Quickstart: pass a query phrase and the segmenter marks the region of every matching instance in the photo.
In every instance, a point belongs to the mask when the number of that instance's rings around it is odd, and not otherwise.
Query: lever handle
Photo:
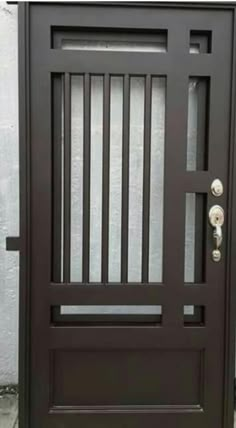
[[[220,246],[221,248],[223,238],[222,227],[224,223],[224,211],[222,207],[218,205],[213,205],[215,206],[212,206],[209,212],[209,219],[210,223],[213,228],[214,249],[212,252],[212,257],[213,261],[218,262],[221,260],[221,255]]]

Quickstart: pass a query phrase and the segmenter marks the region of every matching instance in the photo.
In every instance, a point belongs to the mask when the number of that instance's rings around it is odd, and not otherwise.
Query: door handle
[[[214,262],[219,262],[221,259],[221,255],[220,246],[221,248],[223,238],[222,227],[224,223],[224,211],[222,207],[218,205],[215,205],[210,208],[209,215],[209,219],[210,223],[213,228],[213,234],[214,248],[212,252],[212,258]]]

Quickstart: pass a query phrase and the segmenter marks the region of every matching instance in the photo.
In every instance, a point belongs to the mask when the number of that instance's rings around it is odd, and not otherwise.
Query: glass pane
[[[92,76],[91,79],[91,189],[90,212],[90,281],[97,282],[95,281],[101,282],[101,245],[102,243],[101,238],[102,216],[102,160],[103,138],[103,76]]]
[[[109,281],[114,282],[120,282],[121,255],[121,195],[122,173],[122,143],[123,121],[123,77],[111,77],[110,113],[110,177],[109,224]]]
[[[161,282],[162,280],[163,232],[163,205],[164,183],[164,152],[165,130],[165,108],[166,82],[165,78],[152,78],[152,93],[151,116],[151,161],[150,184],[150,237],[149,260],[149,282]]]
[[[86,314],[90,315],[94,314],[101,315],[139,315],[137,314],[143,315],[147,314],[152,315],[162,315],[162,306],[158,305],[150,305],[146,306],[140,305],[141,306],[131,305],[97,305],[95,306],[89,305],[87,306],[61,306],[60,311],[61,314]]]
[[[186,283],[192,283],[196,282],[199,283],[204,282],[205,270],[204,260],[205,250],[205,230],[206,208],[206,200],[205,195],[202,194],[186,193],[186,205],[185,228],[185,270],[184,275]]]
[[[208,161],[207,157],[208,153],[208,86],[209,88],[208,79],[191,77],[189,80],[189,89],[188,112],[187,148],[187,171],[206,170]]]
[[[79,282],[82,281],[82,244],[83,228],[82,230],[83,221],[82,217],[83,211],[83,137],[83,76],[72,76],[71,81],[71,281],[75,281]]]
[[[185,306],[184,307],[184,325],[187,326],[191,327],[192,326],[203,326],[205,323],[205,307],[196,305],[192,306],[187,305]]]
[[[88,51],[119,52],[163,52],[167,52],[167,31],[162,31],[150,34],[140,31],[138,33],[133,32],[125,33],[124,31],[120,32],[107,31],[103,33],[90,31],[86,32],[81,31],[77,33],[68,31],[53,31],[53,47],[68,50]]]
[[[128,281],[139,282],[141,279],[142,240],[142,213],[143,191],[143,149],[144,127],[144,77],[134,77],[130,79],[130,151],[129,164],[130,168],[129,181],[129,214],[128,255]]]
[[[200,52],[200,48],[198,43],[192,43],[190,46],[190,53],[193,54],[199,54]]]
[[[145,42],[132,42],[110,41],[105,41],[99,40],[101,41],[87,40],[65,40],[62,45],[62,49],[72,50],[87,51],[118,51],[123,52],[127,51],[140,52],[166,52],[166,47],[163,43]]]
[[[211,53],[211,43],[212,35],[211,31],[190,31],[190,53],[197,54]]]
[[[196,170],[197,150],[197,117],[198,113],[197,84],[197,79],[191,78],[189,82],[189,93],[188,116],[188,122],[187,145],[187,170]]]

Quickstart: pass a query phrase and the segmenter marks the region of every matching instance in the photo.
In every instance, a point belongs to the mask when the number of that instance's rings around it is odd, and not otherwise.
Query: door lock
[[[218,262],[221,260],[221,253],[220,248],[223,240],[222,227],[224,223],[224,211],[222,207],[218,205],[213,205],[215,206],[212,206],[209,212],[209,219],[210,223],[213,228],[213,237],[215,249],[212,252],[212,257],[213,261]]]
[[[217,197],[221,196],[223,193],[223,185],[220,179],[216,178],[217,179],[214,179],[211,185],[211,191],[214,196]]]

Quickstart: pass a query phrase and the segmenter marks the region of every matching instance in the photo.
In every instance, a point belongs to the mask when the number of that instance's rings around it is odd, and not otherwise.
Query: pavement
[[[18,403],[17,396],[13,395],[3,395],[5,396],[0,396],[0,428],[18,428]],[[234,428],[236,428],[236,412],[235,415],[235,419]]]
[[[18,403],[17,396],[15,395],[2,395],[4,396],[0,396],[0,428],[18,428]]]

